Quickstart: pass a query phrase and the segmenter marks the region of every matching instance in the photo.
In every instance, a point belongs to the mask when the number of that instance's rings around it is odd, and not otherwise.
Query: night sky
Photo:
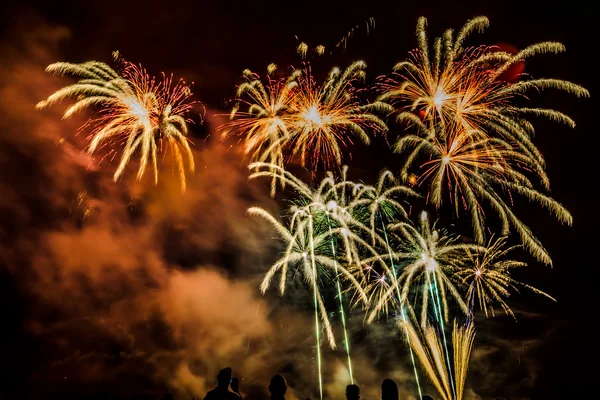
[[[168,390],[180,398],[202,397],[219,369],[229,364],[260,397],[269,376],[282,371],[296,390],[289,398],[315,396],[309,324],[310,305],[298,286],[294,301],[259,295],[256,283],[277,252],[269,227],[249,220],[244,211],[255,204],[277,211],[264,185],[247,182],[245,167],[236,148],[220,144],[216,130],[245,68],[262,73],[272,61],[283,67],[301,63],[294,50],[299,40],[331,49],[354,25],[359,25],[346,47],[313,60],[314,75],[323,76],[331,67],[362,58],[367,64],[367,81],[388,72],[416,46],[414,31],[418,16],[427,16],[430,39],[479,15],[489,16],[491,24],[484,34],[472,34],[468,44],[510,44],[519,48],[541,41],[560,41],[568,48],[565,54],[534,57],[525,66],[531,76],[564,79],[582,85],[592,93],[589,100],[550,90],[531,97],[538,106],[548,106],[570,115],[577,123],[576,129],[537,119],[535,142],[546,158],[553,196],[573,213],[573,227],[562,226],[535,205],[517,204],[520,217],[527,222],[554,259],[552,269],[521,256],[532,264],[519,278],[553,295],[558,303],[526,294],[510,300],[519,312],[519,323],[503,317],[482,323],[469,378],[470,398],[561,399],[594,394],[594,366],[597,359],[596,213],[597,129],[595,123],[597,17],[583,2],[568,1],[556,6],[549,2],[394,2],[302,1],[286,2],[116,1],[89,2],[10,2],[0,5],[0,294],[3,322],[0,337],[0,398],[125,398],[142,391],[159,396]],[[179,194],[176,180],[167,174],[156,189],[148,182],[134,183],[133,167],[122,182],[111,183],[114,162],[92,163],[82,152],[84,135],[75,135],[85,116],[61,123],[62,104],[39,113],[32,107],[67,81],[45,75],[42,68],[55,61],[82,62],[93,59],[110,63],[113,49],[157,75],[161,70],[194,82],[193,92],[207,108],[203,125],[195,124],[191,132],[198,167],[186,195]],[[356,317],[354,334],[365,399],[375,400],[379,382],[388,374],[400,382],[411,379],[407,368],[393,364],[399,358],[406,362],[405,351],[393,335],[386,336],[385,324],[364,329]],[[399,162],[381,137],[369,147],[354,146],[345,161],[360,179],[375,181],[378,171]],[[367,36],[364,21],[374,16],[375,26]],[[404,129],[397,126],[388,134],[391,141]],[[409,383],[400,394],[411,392]]]

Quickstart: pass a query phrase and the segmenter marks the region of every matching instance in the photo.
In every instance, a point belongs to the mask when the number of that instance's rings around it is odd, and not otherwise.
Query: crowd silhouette
[[[216,377],[216,387],[206,393],[204,397],[198,398],[190,395],[191,400],[265,400],[264,386],[255,384],[245,387],[244,391],[246,399],[242,396],[239,379],[233,377],[233,370],[228,367],[220,370]],[[281,374],[276,374],[271,379],[268,385],[269,396],[268,400],[286,400],[285,396],[288,388],[286,379]],[[380,400],[406,400],[400,398],[398,386],[394,380],[387,378],[381,382],[381,391]],[[361,400],[360,387],[355,384],[350,384],[346,386],[345,393],[346,400]],[[172,400],[175,398],[168,393],[161,397],[155,397],[147,393],[138,393],[133,395],[129,400],[151,400],[159,398],[162,400]],[[115,400],[115,397],[106,397],[100,396],[89,400]],[[435,400],[429,395],[425,394],[418,400]],[[507,400],[504,398],[496,398],[496,400]],[[311,400],[309,397],[304,400]]]
[[[232,369],[228,367],[221,370],[217,376],[217,386],[206,394],[203,400],[243,400],[239,387],[239,380],[232,377]],[[268,386],[270,396],[270,400],[285,400],[285,395],[287,391],[287,383],[285,379],[282,375],[277,374],[272,377]],[[391,379],[384,379],[381,385],[381,400],[399,400],[399,393],[397,384]],[[360,400],[360,390],[359,385],[351,384],[346,387],[346,400]],[[424,395],[421,400],[434,400],[430,395]],[[312,400],[308,398],[305,400]]]

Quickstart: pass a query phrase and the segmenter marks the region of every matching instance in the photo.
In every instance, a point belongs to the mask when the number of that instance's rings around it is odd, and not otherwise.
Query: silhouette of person
[[[385,379],[382,383],[381,388],[381,393],[382,391],[381,398],[383,400],[398,400],[399,396],[398,392],[398,388],[396,384],[393,380],[389,379]]]
[[[360,398],[360,390],[358,386],[354,384],[351,384],[346,386],[346,399],[349,400],[359,400]]]
[[[240,394],[239,387],[239,379],[237,378],[233,378],[232,377],[230,386],[232,390],[232,391],[238,395],[240,399],[242,399],[241,392]]]
[[[240,400],[240,397],[236,393],[229,391],[229,386],[232,381],[232,371],[229,367],[221,370],[217,376],[217,387],[214,389],[208,392],[204,398],[204,400]]]
[[[284,377],[277,374],[272,377],[268,388],[271,395],[270,400],[285,400],[284,396],[287,390],[287,385]]]

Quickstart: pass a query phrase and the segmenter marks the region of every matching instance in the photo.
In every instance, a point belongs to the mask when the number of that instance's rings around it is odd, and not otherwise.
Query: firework
[[[293,215],[291,219],[292,226],[298,220],[310,214],[319,225],[335,226],[337,234],[335,238],[341,240],[346,262],[350,265],[359,265],[361,258],[358,246],[368,251],[372,257],[376,257],[377,250],[361,237],[370,232],[369,227],[356,218],[354,211],[354,199],[353,194],[360,185],[346,179],[347,167],[343,166],[340,180],[336,181],[332,172],[328,171],[325,178],[319,184],[316,190],[280,166],[267,163],[256,162],[248,166],[251,171],[250,179],[262,177],[272,178],[276,176],[296,192],[297,197],[291,210]],[[376,242],[380,245],[384,243],[382,239],[376,236]]]
[[[379,271],[370,264],[371,259],[362,260],[367,263],[365,277],[366,291],[372,295],[369,304],[386,304],[384,312],[387,313],[387,304],[386,299],[389,292],[398,287],[396,270],[386,226],[390,221],[395,223],[402,219],[407,219],[408,215],[403,204],[397,199],[397,195],[401,194],[413,196],[419,196],[411,189],[398,184],[391,171],[383,170],[380,175],[376,186],[362,185],[356,185],[354,191],[354,198],[351,204],[352,211],[361,220],[369,220],[369,234],[372,245],[378,248],[383,248],[389,260],[389,266],[382,262],[383,271]],[[398,312],[401,308],[399,295],[398,302],[394,307]]]
[[[396,197],[400,194],[418,197],[418,194],[411,189],[398,184],[397,180],[390,171],[386,170],[381,172],[376,186],[355,186],[355,198],[352,203],[352,207],[358,215],[363,214],[369,216],[371,242],[374,247],[379,237],[379,232],[376,228],[376,219],[379,218],[381,230],[385,241],[385,247],[390,263],[389,267],[381,260],[384,272],[380,273],[371,265],[366,265],[367,272],[363,277],[365,292],[369,294],[369,304],[384,304],[383,310],[387,315],[389,300],[394,298],[392,294],[395,288],[398,302],[395,306],[396,313],[404,319],[404,308],[397,278],[397,268],[394,261],[386,226],[386,221],[397,221],[399,217],[407,219],[408,215],[404,207]],[[409,345],[409,349],[419,396],[421,399],[421,389],[413,352]],[[406,332],[407,341],[409,341],[408,332]]]
[[[401,287],[400,304],[409,304],[409,296],[413,289],[420,286],[421,292],[420,296],[421,318],[422,323],[426,322],[431,300],[437,319],[442,320],[448,320],[447,290],[450,293],[463,312],[468,313],[467,307],[458,291],[448,277],[449,272],[463,264],[465,254],[469,251],[476,253],[482,251],[481,246],[470,244],[461,244],[456,242],[457,238],[444,230],[438,229],[430,225],[427,213],[423,211],[418,228],[409,223],[402,222],[389,226],[389,234],[398,245],[392,254],[392,258],[396,261],[400,271],[397,284]],[[371,321],[382,311],[388,307],[387,302],[394,301],[393,296],[396,288],[391,288],[379,303],[375,305],[368,320]],[[416,303],[420,293],[417,289],[414,300]]]
[[[284,294],[286,285],[287,271],[291,265],[296,265],[306,281],[312,284],[314,288],[318,288],[318,275],[314,275],[312,271],[312,263],[315,263],[319,271],[326,273],[330,271],[338,271],[341,276],[352,284],[355,290],[361,293],[362,289],[359,283],[350,272],[332,257],[330,250],[330,236],[340,234],[340,229],[325,229],[321,230],[311,214],[304,209],[296,210],[295,215],[304,215],[293,226],[293,230],[289,230],[263,209],[254,207],[249,210],[250,215],[257,215],[263,217],[274,226],[285,244],[286,249],[282,257],[273,265],[265,276],[260,287],[263,293],[268,289],[274,276],[279,272],[281,275],[279,287],[280,295]],[[320,293],[317,292],[319,303],[319,308],[330,346],[335,349],[335,341],[331,327]]]
[[[317,85],[309,70],[305,72],[300,80],[299,86],[293,97],[291,104],[294,120],[292,124],[293,134],[290,144],[294,155],[299,155],[302,165],[306,165],[307,155],[314,169],[321,162],[327,167],[333,165],[340,166],[342,159],[342,148],[353,142],[351,137],[355,137],[366,144],[370,144],[369,130],[379,133],[387,132],[387,125],[371,112],[376,111],[389,110],[389,106],[383,103],[378,102],[365,105],[360,104],[354,82],[364,77],[366,64],[360,60],[350,65],[345,71],[335,68],[331,71],[323,85]]]
[[[529,90],[559,89],[582,97],[590,96],[588,91],[573,83],[555,79],[538,79],[509,83],[499,78],[511,65],[538,54],[564,52],[562,43],[544,42],[529,46],[515,55],[500,51],[491,52],[489,47],[464,48],[465,39],[474,31],[481,31],[490,24],[486,17],[477,17],[467,22],[455,38],[452,30],[447,30],[442,37],[435,40],[431,50],[427,39],[425,18],[420,18],[417,25],[418,49],[412,53],[412,60],[399,63],[395,66],[396,74],[383,85],[383,93],[378,100],[396,104],[398,111],[397,119],[417,128],[419,134],[401,138],[394,148],[397,152],[410,149],[403,171],[403,178],[407,177],[408,169],[423,152],[432,157],[422,178],[431,178],[430,201],[439,207],[442,201],[442,184],[447,183],[458,214],[459,202],[470,210],[475,236],[478,243],[483,244],[485,224],[481,202],[487,202],[502,220],[502,235],[508,234],[510,224],[518,232],[526,248],[540,261],[551,264],[549,255],[532,233],[512,212],[501,196],[502,191],[519,194],[548,208],[561,222],[571,223],[571,216],[561,205],[534,189],[530,180],[519,168],[536,174],[545,190],[549,188],[549,181],[544,171],[544,158],[531,140],[534,130],[533,126],[526,118],[533,115],[545,117],[574,126],[573,120],[556,110],[522,107],[514,104],[515,97],[523,95]]]
[[[275,175],[279,176],[286,184],[296,192],[297,196],[290,208],[290,229],[294,230],[297,225],[305,224],[308,217],[312,220],[315,227],[328,234],[323,240],[333,241],[334,253],[337,253],[335,259],[337,265],[343,264],[353,272],[361,265],[364,254],[368,254],[370,262],[377,262],[384,263],[382,258],[378,256],[377,250],[372,246],[362,236],[369,233],[369,228],[354,217],[350,206],[351,198],[356,184],[346,179],[347,168],[342,168],[342,179],[336,182],[332,174],[328,173],[315,190],[311,189],[308,185],[283,168],[275,165],[264,163],[253,163],[248,168],[253,171],[249,178],[254,179],[261,177],[271,178]],[[355,289],[360,303],[367,303],[367,297],[358,282],[352,278],[351,287]],[[383,240],[378,238],[377,244],[382,246]]]
[[[323,322],[330,346],[335,349],[335,340],[319,288],[317,272],[317,261],[322,265],[326,258],[326,265],[331,265],[332,260],[315,254],[315,245],[319,246],[323,240],[322,234],[316,241],[314,236],[314,227],[312,218],[307,218],[305,223],[297,224],[295,232],[291,232],[280,223],[264,209],[253,207],[248,210],[248,214],[260,216],[272,224],[286,244],[286,249],[282,258],[276,262],[266,274],[260,287],[263,295],[269,287],[271,281],[276,273],[281,270],[280,295],[284,294],[288,268],[289,264],[297,264],[304,279],[311,285],[314,299],[315,317],[315,329],[320,397],[323,397],[321,365],[319,314]],[[316,257],[320,257],[319,262]]]
[[[447,30],[442,37],[435,39],[432,50],[427,39],[425,18],[421,17],[417,24],[418,49],[412,52],[411,60],[398,63],[395,67],[396,74],[383,85],[384,93],[379,100],[395,102],[401,111],[415,112],[430,127],[436,124],[459,126],[468,131],[473,131],[484,136],[498,136],[520,142],[523,149],[541,156],[530,140],[533,128],[525,118],[532,115],[545,117],[574,126],[574,122],[567,116],[555,110],[521,107],[514,104],[514,98],[534,89],[539,91],[550,88],[562,90],[580,97],[589,97],[589,92],[582,87],[567,81],[554,79],[538,79],[518,82],[514,84],[501,80],[501,75],[512,65],[535,55],[564,52],[565,48],[561,43],[545,42],[531,45],[514,55],[487,46],[464,48],[464,42],[473,31],[481,31],[489,25],[488,18],[481,16],[468,21],[454,38],[453,30]]]
[[[173,153],[180,176],[182,191],[186,188],[184,161],[186,155],[189,170],[194,172],[194,161],[192,152],[187,139],[187,120],[182,116],[192,109],[193,102],[189,101],[191,94],[189,87],[182,81],[174,83],[172,78],[162,74],[162,80],[158,82],[147,74],[145,70],[131,63],[123,61],[124,68],[122,76],[105,63],[92,61],[80,64],[74,64],[61,62],[49,65],[45,71],[61,76],[69,75],[81,78],[77,83],[60,89],[37,105],[38,110],[67,98],[75,98],[76,102],[65,110],[63,119],[69,118],[74,113],[93,106],[100,107],[100,116],[86,123],[92,127],[88,151],[91,155],[106,143],[125,144],[119,165],[113,176],[115,182],[121,177],[133,154],[139,150],[141,154],[137,177],[141,179],[149,162],[151,162],[156,183],[158,179],[157,152],[164,139]]]
[[[279,176],[286,185],[294,190],[298,195],[293,205],[290,209],[291,215],[290,222],[291,230],[303,226],[308,222],[314,237],[311,247],[316,246],[317,254],[321,254],[323,242],[329,240],[329,261],[333,266],[341,319],[344,333],[344,341],[348,359],[348,368],[353,382],[352,364],[350,354],[350,345],[346,328],[346,320],[340,276],[347,280],[346,274],[354,274],[361,264],[361,252],[367,251],[375,261],[384,261],[376,256],[376,250],[357,233],[369,233],[369,228],[354,218],[351,206],[352,196],[358,185],[347,180],[347,167],[342,168],[341,178],[337,181],[332,172],[327,172],[325,178],[314,191],[305,183],[281,167],[264,163],[255,163],[250,165],[250,169],[254,171],[250,178]],[[361,283],[357,280],[350,280],[351,287],[359,303],[367,304],[368,300]],[[326,232],[327,237],[320,236],[316,232]],[[280,290],[282,290],[284,282],[280,282]]]
[[[517,281],[511,277],[511,271],[517,268],[526,267],[526,263],[514,260],[504,259],[507,254],[519,246],[506,247],[506,238],[502,237],[496,240],[491,240],[489,245],[484,252],[476,254],[470,254],[470,260],[462,268],[458,268],[453,275],[454,279],[468,289],[466,295],[470,311],[476,306],[485,312],[486,317],[495,315],[493,305],[498,304],[509,315],[516,319],[512,311],[504,299],[510,295],[510,290],[518,291],[519,287],[529,289],[554,301],[557,301],[547,294],[533,287]]]
[[[284,152],[288,148],[293,156],[299,156],[302,166],[306,165],[307,154],[311,154],[311,163],[314,168],[321,162],[327,167],[333,164],[339,167],[342,159],[342,148],[351,143],[353,135],[366,144],[370,143],[368,131],[385,132],[388,126],[372,112],[390,112],[390,105],[379,102],[361,105],[357,90],[354,85],[355,81],[363,78],[366,65],[361,60],[354,63],[343,72],[336,68],[331,71],[323,85],[317,85],[308,68],[304,70],[296,69],[287,79],[274,79],[269,76],[275,69],[271,68],[266,87],[258,76],[248,71],[244,72],[248,81],[238,88],[238,103],[233,109],[225,136],[235,131],[245,137],[245,152],[250,155],[253,162],[264,162],[282,167],[285,163]],[[276,182],[282,177],[273,175],[272,180],[271,195],[276,191]],[[239,112],[240,103],[248,106],[248,111]],[[244,95],[249,100],[241,100]],[[305,48],[300,44],[299,51]]]
[[[348,339],[345,327],[345,320],[342,302],[339,276],[341,275],[352,284],[356,291],[361,293],[362,289],[351,273],[336,261],[335,248],[331,241],[333,236],[340,234],[340,230],[324,229],[315,223],[309,208],[295,209],[292,221],[292,230],[289,230],[264,209],[253,207],[248,210],[250,215],[256,215],[265,219],[274,226],[285,244],[285,251],[281,258],[273,264],[265,276],[260,286],[263,295],[269,287],[274,277],[279,271],[281,275],[279,287],[280,295],[284,294],[286,283],[287,271],[290,266],[296,266],[298,271],[311,286],[313,292],[315,312],[315,333],[317,345],[317,357],[320,395],[323,396],[321,366],[319,316],[324,327],[329,345],[332,349],[336,349],[336,342],[319,287],[319,275],[334,271],[338,293],[342,320],[344,325],[345,345],[348,355],[349,369],[352,379],[352,373]],[[332,253],[328,252],[330,244]]]
[[[341,48],[344,50],[347,48],[348,42],[354,35],[356,31],[360,29],[361,25],[357,24],[351,29],[336,43],[335,48]],[[366,34],[369,35],[371,30],[375,29],[375,18],[371,17],[364,21],[365,25]]]
[[[421,322],[423,326],[427,325],[427,316],[431,303],[433,310],[433,314],[442,334],[444,347],[448,360],[448,351],[445,332],[445,323],[448,319],[448,312],[447,291],[451,295],[464,313],[468,315],[468,308],[448,276],[451,269],[461,265],[466,251],[480,252],[479,246],[468,244],[456,244],[456,238],[442,230],[438,230],[431,226],[426,212],[422,212],[418,229],[410,223],[403,222],[390,226],[390,234],[397,236],[394,232],[398,231],[401,235],[395,239],[400,243],[400,252],[389,252],[391,260],[395,258],[401,262],[401,272],[397,279],[397,287],[390,287],[388,292],[373,309],[368,319],[372,321],[376,315],[387,308],[387,302],[394,301],[394,294],[398,294],[398,302],[402,308],[409,303],[409,295],[411,291],[415,292],[414,303],[417,303],[420,291]],[[452,391],[456,390],[451,376]]]
[[[443,140],[432,132],[425,137],[418,135],[407,135],[399,139],[395,146],[395,152],[409,152],[404,169],[408,169],[419,160],[419,156],[428,156],[430,160],[421,164],[422,173],[419,178],[419,182],[429,181],[429,201],[438,207],[442,205],[444,187],[449,193],[449,197],[456,207],[455,211],[459,215],[459,203],[469,210],[476,241],[480,243],[484,243],[486,224],[483,204],[487,204],[498,217],[502,225],[502,235],[508,235],[512,227],[518,233],[526,249],[539,260],[547,264],[551,264],[551,259],[545,249],[531,231],[514,213],[510,205],[504,201],[505,193],[512,199],[513,195],[520,195],[550,211],[562,223],[571,224],[572,218],[569,212],[559,203],[535,189],[532,180],[525,174],[533,172],[543,183],[547,181],[547,176],[534,159],[521,152],[510,143],[501,139],[479,138],[471,132],[461,130],[447,132]]]
[[[261,293],[265,293],[270,286],[275,275],[280,271],[281,277],[280,279],[279,290],[281,296],[285,293],[287,275],[287,271],[290,265],[298,265],[301,273],[305,280],[312,285],[317,294],[319,311],[324,324],[331,347],[335,349],[335,341],[331,327],[323,302],[322,297],[318,289],[318,276],[313,273],[312,262],[319,263],[322,268],[334,267],[333,260],[325,256],[315,254],[314,248],[323,249],[327,244],[324,235],[320,234],[316,240],[313,236],[315,234],[313,224],[309,224],[311,218],[307,218],[305,222],[296,225],[295,231],[290,231],[265,210],[257,207],[253,207],[248,210],[249,215],[254,215],[262,217],[275,227],[280,237],[285,242],[285,251],[282,257],[274,263],[265,276],[260,286]]]
[[[362,208],[364,213],[368,215],[372,244],[375,245],[376,239],[376,220],[378,217],[381,221],[381,227],[385,230],[385,221],[396,221],[399,216],[404,219],[408,219],[408,215],[405,209],[405,205],[401,204],[396,197],[399,195],[404,195],[420,197],[416,192],[409,188],[399,184],[393,174],[388,169],[381,172],[376,186],[357,186],[355,192],[355,199],[352,203],[352,208],[357,210],[360,215]]]
[[[237,93],[238,102],[231,112],[231,120],[224,130],[223,137],[225,138],[234,133],[244,137],[244,153],[250,156],[251,162],[267,162],[281,167],[284,163],[284,156],[283,147],[291,134],[289,130],[292,120],[292,115],[290,111],[290,104],[297,86],[297,79],[300,74],[299,70],[294,71],[289,77],[280,79],[272,77],[276,70],[276,66],[272,64],[268,67],[267,82],[265,86],[259,76],[248,70],[244,71],[244,76],[248,81],[239,86]],[[271,182],[271,195],[274,195],[279,176],[275,174]],[[242,105],[248,110],[245,111],[239,110]]]
[[[408,333],[410,340],[409,344],[417,356],[425,372],[443,400],[462,400],[471,352],[475,335],[475,329],[473,324],[460,327],[455,321],[452,338],[453,352],[453,361],[449,360],[448,353],[443,350],[442,340],[433,325],[426,325],[420,333],[415,326],[408,322],[401,323]],[[449,367],[453,364],[453,368]]]

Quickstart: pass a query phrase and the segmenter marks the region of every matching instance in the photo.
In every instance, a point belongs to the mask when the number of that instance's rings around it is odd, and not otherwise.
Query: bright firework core
[[[313,124],[320,128],[327,124],[331,122],[331,116],[322,116],[317,106],[311,106],[305,111],[302,114],[303,119],[309,121]]]
[[[422,261],[427,265],[427,270],[428,272],[432,272],[437,269],[438,265],[437,261],[436,260],[425,253],[424,252],[421,256]]]
[[[437,109],[440,110],[446,100],[448,100],[448,96],[447,95],[444,91],[439,88],[438,89],[433,98],[433,102]]]
[[[148,121],[148,124],[150,124],[149,119],[149,115],[148,108],[142,104],[134,98],[128,97],[124,97],[124,101],[127,105],[131,114],[136,117],[143,121]]]

